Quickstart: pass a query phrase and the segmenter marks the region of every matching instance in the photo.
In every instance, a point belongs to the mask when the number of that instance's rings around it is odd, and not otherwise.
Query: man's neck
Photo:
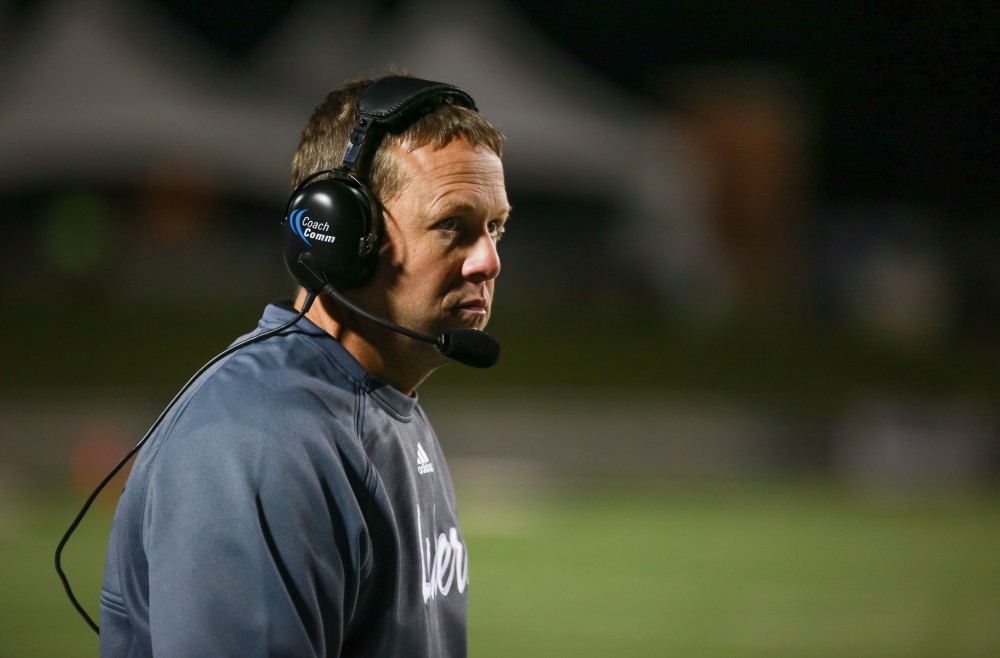
[[[329,297],[319,295],[305,316],[311,321],[339,342],[370,375],[408,395],[412,395],[418,387],[438,365],[422,365],[419,353],[423,347],[429,347],[358,317]],[[295,308],[301,309],[306,297],[306,292],[301,289],[295,301]]]

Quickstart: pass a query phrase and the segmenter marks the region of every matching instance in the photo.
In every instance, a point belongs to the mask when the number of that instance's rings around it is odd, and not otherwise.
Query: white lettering
[[[329,231],[329,225],[327,222],[321,223],[311,220],[308,216],[302,219],[302,225],[306,227],[325,232]]]
[[[436,595],[436,589],[435,585],[436,579],[435,571],[437,566],[433,559],[433,555],[430,548],[430,540],[427,538],[423,540],[427,543],[426,558],[425,560],[424,553],[423,541],[421,545],[422,581],[422,593],[425,604]],[[429,580],[426,576],[426,569],[430,569],[431,573]]]
[[[304,234],[306,238],[311,238],[320,241],[325,242],[332,243],[336,240],[336,236],[331,236],[319,233],[311,229],[308,228],[304,230]]]
[[[425,604],[439,593],[443,596],[447,596],[454,585],[459,593],[464,593],[468,582],[468,554],[455,526],[451,527],[447,534],[442,532],[438,535],[436,543],[432,548],[431,538],[424,535],[419,505],[417,509],[418,531],[420,538],[422,593]]]
[[[454,552],[454,562],[456,566],[456,586],[459,593],[463,593],[467,585],[468,579],[468,562],[464,544],[458,537],[457,529],[453,527],[450,530],[450,543]]]
[[[443,583],[440,577],[437,584],[442,596],[447,596],[451,588],[455,573],[455,569],[452,560],[452,547],[446,534],[442,533],[438,537],[435,569],[436,573],[440,575],[447,574],[447,580]]]

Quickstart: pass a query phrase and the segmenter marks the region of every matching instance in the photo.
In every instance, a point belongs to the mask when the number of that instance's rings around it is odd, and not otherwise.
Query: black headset
[[[364,91],[357,104],[355,122],[342,163],[337,169],[323,170],[309,175],[292,191],[282,223],[285,265],[297,283],[310,292],[319,293],[328,285],[341,292],[362,285],[374,271],[378,256],[377,247],[383,233],[381,205],[366,181],[374,155],[385,134],[403,131],[423,116],[445,105],[456,104],[478,112],[473,98],[466,92],[452,85],[409,77],[391,76],[377,80]]]

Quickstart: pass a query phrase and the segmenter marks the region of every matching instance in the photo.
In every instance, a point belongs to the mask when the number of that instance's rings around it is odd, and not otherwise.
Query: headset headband
[[[375,148],[368,148],[368,144],[378,141],[385,133],[405,128],[413,123],[422,115],[448,104],[456,104],[478,111],[473,98],[464,90],[448,84],[401,76],[390,76],[376,81],[365,90],[358,102],[356,110],[357,116],[341,166],[342,171],[358,173],[366,163],[361,156],[374,153]]]

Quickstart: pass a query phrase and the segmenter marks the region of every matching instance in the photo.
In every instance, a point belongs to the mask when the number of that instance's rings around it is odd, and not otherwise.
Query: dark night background
[[[822,105],[822,189],[828,196],[848,199],[892,196],[960,211],[971,221],[998,204],[1000,139],[1000,110],[997,69],[1000,62],[1000,6],[990,2],[708,2],[621,2],[557,0],[538,2],[507,0],[560,47],[631,94],[656,98],[658,73],[681,64],[747,59],[780,62],[806,79]],[[236,68],[299,2],[295,0],[202,3],[150,0],[209,43]],[[385,18],[397,11],[403,0],[384,0],[378,3]],[[17,2],[26,18],[45,2]],[[355,3],[342,2],[347,12]]]
[[[783,62],[813,84],[824,109],[821,162],[823,192],[830,197],[853,198],[893,196],[977,214],[996,206],[1000,176],[996,161],[1000,154],[997,68],[1000,63],[1000,12],[996,3],[940,2],[846,2],[838,3],[750,2],[718,3],[686,2],[626,3],[614,8],[599,2],[514,2],[527,16],[587,64],[636,94],[655,94],[651,80],[660,70],[686,62],[749,59]]]
[[[506,0],[555,43],[629,93],[656,98],[658,73],[681,64],[747,59],[779,62],[805,78],[823,108],[821,167],[822,190],[827,196],[845,199],[895,197],[959,211],[966,220],[980,219],[997,205],[1000,174],[996,162],[1000,150],[997,69],[1000,62],[1000,8],[993,2],[691,2],[631,2]],[[235,67],[301,2],[297,0],[211,2],[147,0],[183,24]],[[30,20],[46,2],[7,0],[21,20]],[[380,0],[380,16],[391,17],[404,0]],[[340,2],[347,13],[359,3]],[[18,29],[16,21],[6,27],[11,37]]]
[[[476,569],[477,605],[470,627],[472,655],[997,656],[1000,439],[1000,2],[601,2],[597,0],[242,0],[0,0],[0,377],[0,554],[15,556],[0,563],[0,656],[78,655],[95,640],[71,610],[51,570],[51,551],[81,502],[197,367],[253,325],[266,302],[292,292],[276,239],[291,154],[308,111],[339,81],[396,68],[465,86],[508,138],[504,171],[514,213],[501,249],[504,265],[490,330],[503,344],[502,359],[491,371],[444,367],[419,390],[452,467]],[[116,481],[76,536],[69,571],[90,608],[95,605]]]

